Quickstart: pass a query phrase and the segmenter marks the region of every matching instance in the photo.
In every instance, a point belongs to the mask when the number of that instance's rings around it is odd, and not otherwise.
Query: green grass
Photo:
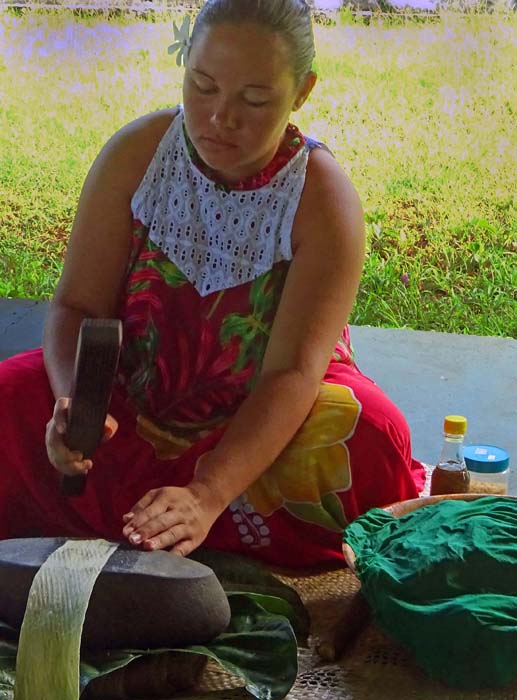
[[[517,217],[516,213],[517,85],[517,16],[493,15],[462,17],[448,13],[435,23],[388,24],[378,20],[366,26],[346,18],[335,27],[316,27],[319,81],[311,100],[296,116],[301,129],[327,142],[357,187],[365,209],[368,231],[368,259],[351,321],[358,324],[517,337],[516,290]],[[169,19],[146,22],[134,17],[75,16],[67,12],[15,15],[5,11],[0,14],[0,296],[49,298],[56,284],[81,184],[96,153],[115,129],[142,114],[180,101],[182,72],[166,52],[172,38]]]

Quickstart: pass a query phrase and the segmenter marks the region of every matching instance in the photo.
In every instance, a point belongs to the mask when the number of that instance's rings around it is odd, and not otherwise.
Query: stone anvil
[[[95,582],[86,615],[82,636],[82,647],[91,650],[123,648],[141,649],[171,647],[205,643],[216,637],[228,627],[231,613],[227,597],[219,581],[211,569],[203,564],[162,551],[144,552],[121,544],[107,562]],[[36,573],[49,556],[65,542],[66,538],[26,538],[0,541],[0,619],[16,629],[21,628],[30,588]]]

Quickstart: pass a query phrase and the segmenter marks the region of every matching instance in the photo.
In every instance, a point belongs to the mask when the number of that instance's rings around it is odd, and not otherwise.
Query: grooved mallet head
[[[91,458],[102,439],[120,352],[122,337],[122,322],[116,319],[83,319],[79,333],[75,363],[74,379],[68,415],[67,429],[64,440],[68,449],[80,451],[85,459]],[[84,492],[86,476],[63,476],[62,489],[67,496],[78,496]]]

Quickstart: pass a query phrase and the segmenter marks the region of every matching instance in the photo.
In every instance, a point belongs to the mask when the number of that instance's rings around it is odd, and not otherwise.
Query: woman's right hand
[[[68,409],[71,399],[67,397],[60,397],[56,401],[52,418],[47,424],[45,441],[49,462],[61,473],[68,476],[86,475],[93,466],[92,459],[84,459],[81,452],[71,450],[65,445],[64,437],[66,433],[68,417]],[[111,415],[107,415],[105,423],[103,442],[112,438],[118,427],[118,423]]]

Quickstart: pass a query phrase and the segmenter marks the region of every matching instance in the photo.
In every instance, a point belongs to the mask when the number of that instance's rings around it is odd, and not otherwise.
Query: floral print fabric
[[[258,377],[289,264],[283,262],[253,282],[201,297],[172,262],[148,239],[146,227],[135,221],[133,251],[120,313],[124,323],[124,341],[119,381],[136,411],[136,434],[151,447],[156,461],[167,463],[168,483],[192,477],[199,456],[216,445],[227,425]],[[339,539],[346,524],[363,510],[363,476],[357,473],[358,466],[371,479],[373,468],[388,460],[396,473],[405,461],[402,483],[398,474],[391,484],[380,484],[381,502],[396,500],[402,493],[410,497],[418,495],[411,471],[415,467],[406,444],[404,458],[382,455],[384,438],[374,435],[369,461],[354,463],[354,455],[362,453],[355,445],[357,431],[363,444],[371,430],[369,413],[379,409],[371,399],[363,421],[362,387],[373,387],[376,399],[387,414],[391,412],[389,401],[354,365],[347,327],[334,350],[329,369],[312,410],[296,435],[267,471],[234,502],[213,527],[207,542],[217,548],[248,553],[286,565],[292,556],[293,536],[304,536],[304,547],[311,561],[339,557]],[[380,501],[374,487],[370,488],[374,503]],[[179,477],[185,467],[188,477]],[[404,435],[404,423],[397,429]],[[175,464],[183,467],[175,473]]]
[[[0,363],[0,415],[5,436],[0,446],[0,462],[5,465],[0,477],[0,538],[33,535],[121,538],[122,517],[148,490],[162,486],[184,486],[192,479],[198,459],[216,446],[226,427],[257,380],[289,266],[283,261],[255,281],[201,297],[176,266],[149,239],[147,229],[135,220],[132,251],[118,313],[125,328],[119,373],[109,409],[120,425],[117,434],[97,450],[84,496],[66,500],[60,491],[58,475],[48,462],[44,444],[45,425],[51,415],[54,402],[39,349]],[[380,389],[357,369],[352,356],[347,327],[334,350],[317,399],[306,421],[268,470],[224,511],[214,524],[205,543],[209,547],[248,554],[279,565],[300,567],[342,559],[341,534],[346,524],[370,508],[417,495],[424,482],[423,466],[412,459],[408,427],[403,417]],[[241,187],[256,186],[274,175],[305,142],[297,130],[270,165]]]

